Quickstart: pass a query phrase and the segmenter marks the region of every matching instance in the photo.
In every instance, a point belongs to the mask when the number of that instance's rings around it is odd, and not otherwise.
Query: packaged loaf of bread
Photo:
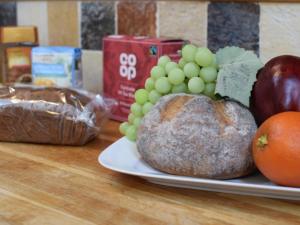
[[[73,145],[83,145],[98,136],[103,122],[105,121],[115,103],[112,99],[105,99],[99,95],[94,95],[85,91],[65,88],[26,86],[10,86],[0,88],[0,141],[15,142],[24,142],[50,144]]]

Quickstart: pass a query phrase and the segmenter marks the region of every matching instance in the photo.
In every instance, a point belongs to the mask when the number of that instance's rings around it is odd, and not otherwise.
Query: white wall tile
[[[96,93],[102,93],[103,88],[103,84],[102,80],[103,76],[103,62],[102,51],[84,50],[83,49],[82,56],[83,86],[86,90]]]
[[[17,24],[20,25],[34,25],[38,27],[39,39],[40,45],[48,45],[48,25],[47,6],[47,2],[45,1],[17,1]]]
[[[200,46],[206,46],[207,42],[207,2],[197,1],[159,1],[158,6],[157,21],[158,29],[157,33],[161,36],[165,37],[180,38],[186,39]]]
[[[260,34],[260,58],[265,62],[274,57],[283,54],[289,54],[300,55],[300,3],[261,3]]]

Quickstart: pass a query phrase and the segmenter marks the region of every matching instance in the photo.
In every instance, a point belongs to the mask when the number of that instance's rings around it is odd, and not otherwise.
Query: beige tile
[[[275,56],[283,54],[291,54],[300,55],[300,12],[300,3],[261,3],[260,34],[260,55],[261,59],[265,62]]]
[[[39,41],[40,45],[48,45],[48,27],[47,6],[47,2],[45,1],[18,1],[17,4],[17,21],[18,25],[32,25],[37,26],[38,30],[39,37]]]
[[[103,88],[103,84],[102,80],[103,76],[103,64],[102,59],[103,59],[102,55],[102,51],[84,50],[83,49],[82,56],[82,63],[83,85],[84,89],[88,90],[95,93],[102,93]]]
[[[158,21],[157,19],[158,27],[158,32],[159,36],[169,37],[174,38],[180,38],[187,39],[196,44],[200,46],[206,46],[207,42],[207,2],[193,1],[162,1],[158,3]]]
[[[69,0],[69,1],[47,1],[48,7],[48,23],[49,45],[67,45],[77,47],[79,46],[79,39],[78,6],[78,2]]]

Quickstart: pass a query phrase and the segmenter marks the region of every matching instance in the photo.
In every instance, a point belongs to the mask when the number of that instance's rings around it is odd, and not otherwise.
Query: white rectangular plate
[[[141,177],[153,183],[170,186],[195,189],[220,192],[259,196],[295,200],[300,200],[300,188],[285,187],[276,185],[267,180],[265,177],[260,174],[256,174],[238,179],[224,180],[218,180],[189,177],[172,175],[164,173],[154,169],[145,163],[141,158],[136,148],[135,143],[129,141],[123,137],[111,145],[100,154],[98,160],[101,165],[107,168],[118,172]]]

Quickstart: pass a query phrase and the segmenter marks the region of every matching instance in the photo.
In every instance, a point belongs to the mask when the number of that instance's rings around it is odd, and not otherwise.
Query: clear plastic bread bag
[[[103,98],[100,94],[96,95],[85,91],[66,88],[27,86],[7,86],[0,88],[0,141],[17,142],[69,145],[83,145],[97,137],[104,123],[117,103],[113,99]]]

